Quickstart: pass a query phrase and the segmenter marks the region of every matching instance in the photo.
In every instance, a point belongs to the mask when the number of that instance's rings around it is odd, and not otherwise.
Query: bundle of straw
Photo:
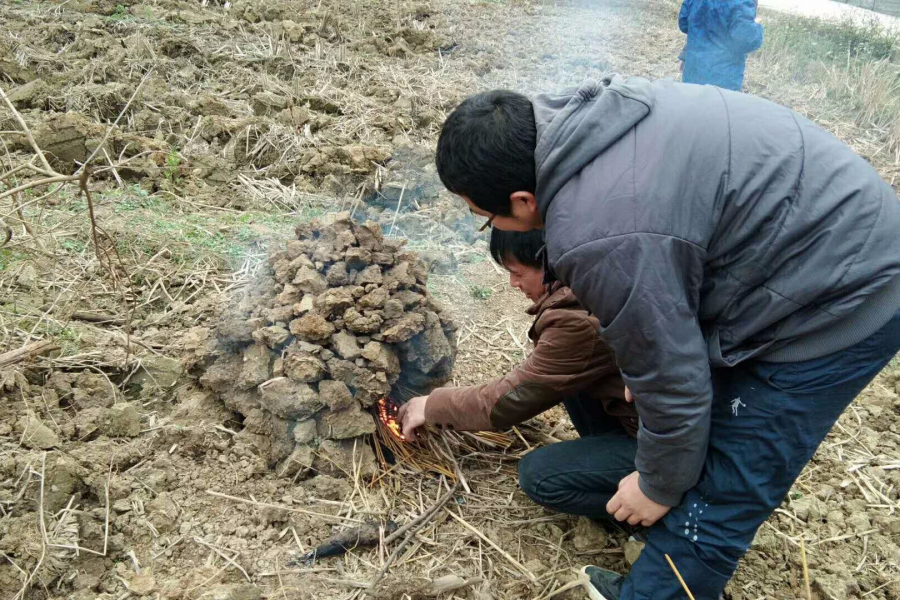
[[[453,481],[457,480],[458,466],[457,458],[489,449],[496,450],[505,450],[513,444],[515,438],[508,433],[494,432],[466,432],[442,431],[426,425],[415,441],[407,441],[401,437],[396,420],[396,406],[389,397],[379,402],[381,408],[376,415],[376,440],[375,449],[377,457],[385,472],[404,466],[419,472],[431,472],[444,475]],[[393,455],[394,463],[392,466],[384,449]]]

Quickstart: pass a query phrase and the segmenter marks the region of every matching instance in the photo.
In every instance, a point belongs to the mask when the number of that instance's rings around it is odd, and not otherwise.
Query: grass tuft
[[[891,161],[900,162],[900,46],[900,34],[887,29],[876,19],[860,26],[849,19],[837,22],[797,16],[779,15],[766,22],[764,45],[756,57],[771,81],[780,80],[788,85],[803,84],[811,86],[832,106],[837,120],[876,133]]]
[[[787,15],[779,15],[777,19],[766,22],[764,43],[759,56],[789,58],[800,78],[817,63],[842,64],[850,60],[879,61],[892,59],[900,49],[900,40],[895,33],[888,30],[876,19],[860,26],[848,18],[841,21],[829,21],[821,19]]]
[[[4,271],[14,263],[25,259],[26,255],[13,249],[0,249],[0,272]]]

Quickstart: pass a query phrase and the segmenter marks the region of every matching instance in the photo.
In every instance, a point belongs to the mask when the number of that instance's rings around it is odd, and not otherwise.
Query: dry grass
[[[862,61],[850,61],[845,69],[835,65],[826,70],[824,77],[826,88],[826,97],[845,106],[854,117],[853,123],[860,128],[874,132],[885,144],[884,152],[893,157],[894,162],[900,164],[900,65],[894,64],[887,60],[881,60],[876,62]]]
[[[476,482],[467,493],[464,480],[457,481],[460,488],[446,508],[438,512],[412,540],[393,564],[381,589],[390,590],[390,596],[375,596],[397,598],[427,591],[441,574],[452,574],[471,582],[477,591],[492,594],[494,598],[546,597],[547,592],[563,587],[571,578],[571,566],[577,564],[560,545],[561,541],[529,529],[530,525],[554,522],[567,518],[542,516],[539,508],[513,501],[510,495],[515,489],[514,456],[482,449],[476,453],[463,452],[454,458],[463,463],[466,478]],[[408,522],[438,501],[436,497],[452,490],[446,477],[426,478],[412,469],[393,469],[375,479],[374,486],[363,486],[370,505],[377,505],[377,496],[387,494],[391,517],[399,522],[404,514]],[[344,581],[364,582],[372,579],[371,569],[378,567],[378,553],[374,558],[350,555],[343,561]],[[548,557],[538,574],[532,573],[527,565],[537,554]],[[356,598],[363,590],[356,590],[348,598]],[[310,576],[301,572],[290,575],[304,577]],[[377,562],[367,567],[366,562],[373,559]],[[500,530],[507,533],[498,537]]]
[[[400,438],[392,424],[376,416],[377,432],[376,454],[381,465],[386,474],[395,471],[408,474],[431,473],[442,475],[453,481],[460,479],[468,492],[468,487],[457,457],[471,457],[483,452],[501,452],[511,447],[516,439],[510,433],[494,432],[442,432],[427,426],[418,439],[411,442]]]
[[[766,13],[764,46],[750,61],[750,90],[781,100],[783,96],[793,108],[805,112],[837,133],[863,154],[880,164],[891,163],[900,167],[900,62],[900,34],[884,29],[876,20],[866,26],[843,21],[838,23],[772,13]],[[758,77],[762,72],[766,75],[764,80]]]

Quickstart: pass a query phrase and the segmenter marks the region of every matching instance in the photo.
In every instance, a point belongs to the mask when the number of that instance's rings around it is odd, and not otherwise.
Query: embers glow
[[[378,413],[381,421],[391,433],[393,436],[402,441],[407,441],[402,431],[401,425],[397,419],[399,411],[399,406],[396,402],[386,396],[378,401]]]

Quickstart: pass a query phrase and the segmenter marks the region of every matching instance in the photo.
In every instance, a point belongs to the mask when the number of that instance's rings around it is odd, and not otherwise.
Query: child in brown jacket
[[[492,258],[509,272],[511,286],[520,290],[534,303],[527,311],[535,320],[528,334],[535,347],[527,359],[501,378],[473,386],[437,388],[428,397],[416,397],[401,408],[400,417],[407,439],[414,439],[416,428],[426,423],[454,430],[483,430],[509,428],[563,402],[581,439],[554,444],[531,452],[519,464],[519,477],[522,490],[538,503],[561,512],[607,519],[606,504],[615,492],[619,481],[633,471],[638,423],[635,407],[625,401],[623,384],[611,348],[600,338],[598,321],[579,305],[571,291],[560,283],[545,284],[542,263],[538,256],[543,244],[540,232],[517,233],[492,229],[490,246]],[[602,445],[602,452],[592,451],[598,444]]]

